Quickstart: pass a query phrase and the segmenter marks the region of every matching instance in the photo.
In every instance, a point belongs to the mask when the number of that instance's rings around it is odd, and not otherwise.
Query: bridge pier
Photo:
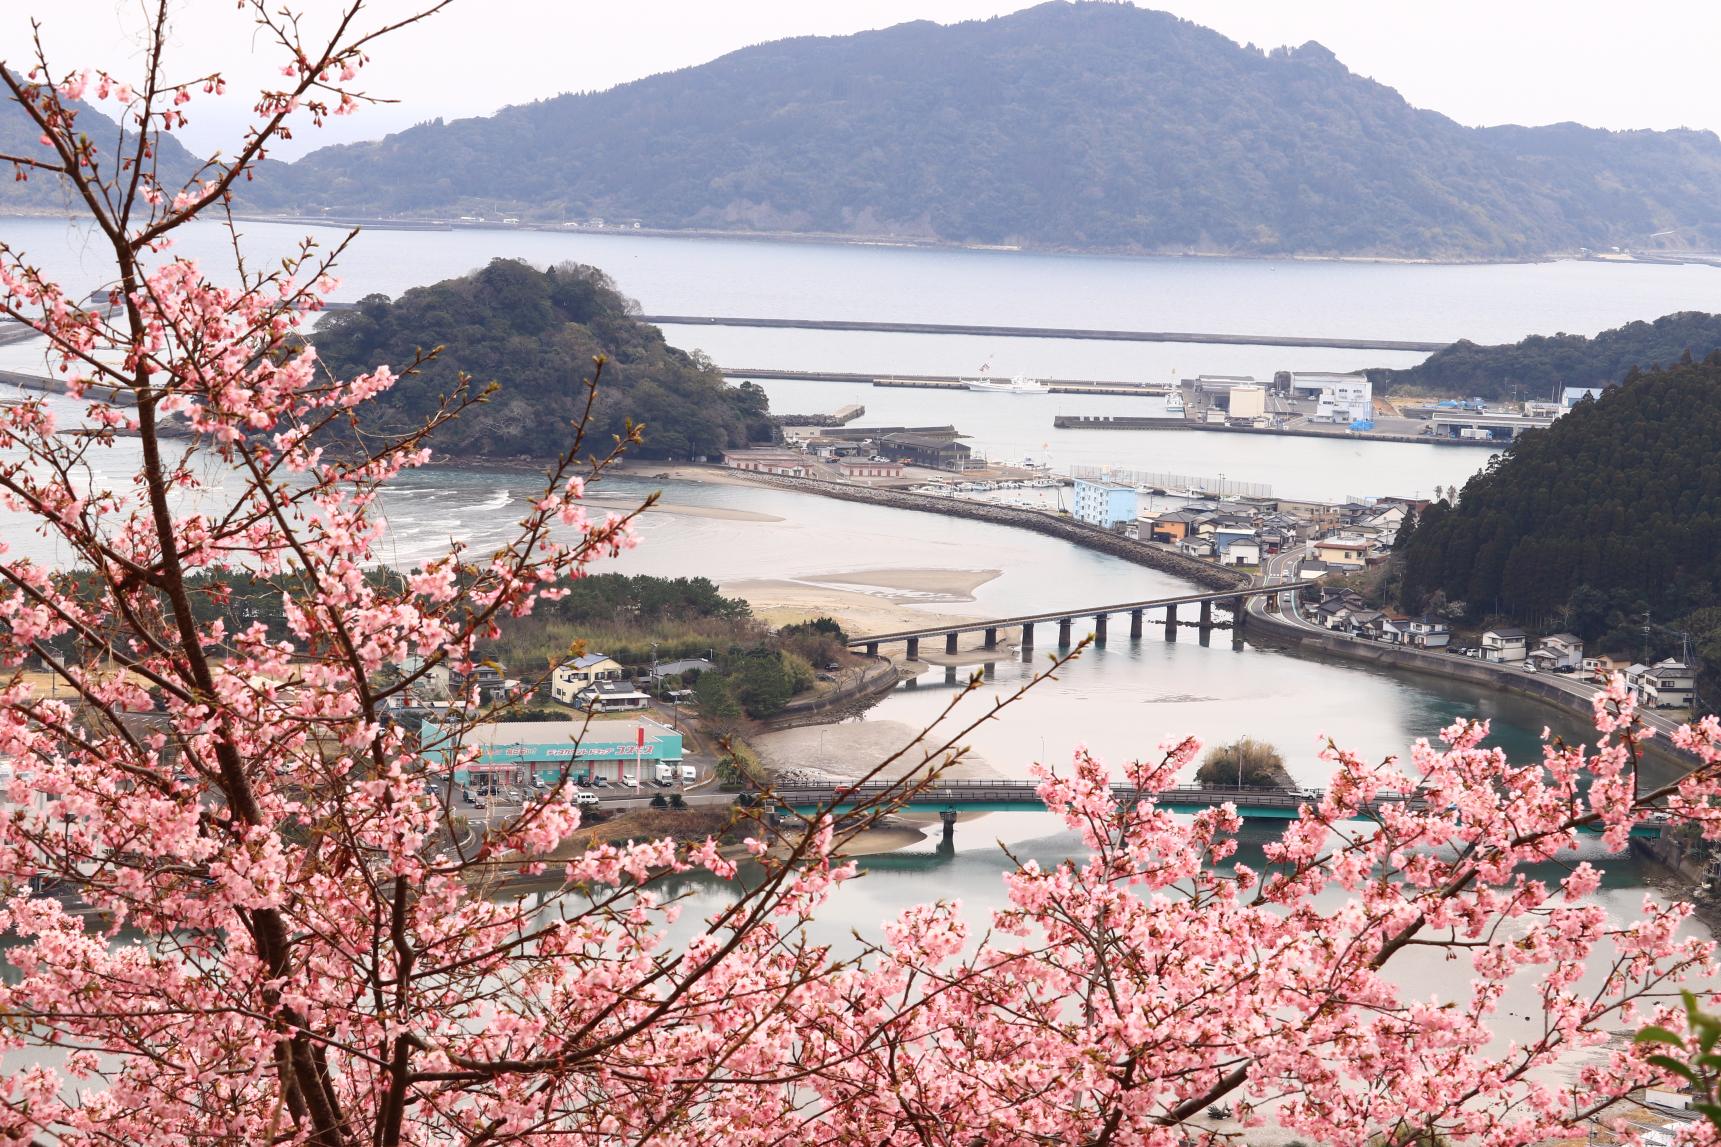
[[[1237,596],[1228,600],[1233,614],[1233,623],[1234,633],[1240,634],[1245,626],[1245,620],[1247,613],[1247,599],[1241,596]]]
[[[1107,633],[1108,614],[1095,614],[1095,632],[1094,639],[1096,645],[1105,645]]]
[[[995,678],[996,662],[989,661],[984,663],[983,668],[983,677],[989,680]]]
[[[958,651],[958,634],[954,632],[946,634],[945,649],[946,655],[955,655]]]
[[[906,639],[906,647],[905,651],[906,659],[911,661],[919,659],[919,638],[911,638]]]
[[[1164,623],[1164,635],[1166,641],[1175,641],[1177,637],[1177,606],[1173,604],[1166,607]]]
[[[958,683],[957,678],[957,669],[954,665],[946,667],[945,684],[950,685],[955,685]]]
[[[1022,625],[1021,647],[1025,654],[1031,651],[1034,646],[1034,635],[1035,627],[1033,623],[1029,622]]]
[[[1068,648],[1072,643],[1072,619],[1068,618],[1059,619],[1059,648]]]
[[[1144,611],[1140,609],[1130,611],[1130,640],[1140,640],[1143,634],[1143,627]]]
[[[1204,600],[1200,602],[1199,619],[1199,625],[1204,630],[1212,628],[1212,604],[1211,600]]]
[[[869,642],[866,646],[866,652],[869,657],[874,657],[878,656],[879,642]]]
[[[954,828],[957,820],[957,810],[951,807],[940,810],[939,814],[942,825],[942,839],[944,844],[948,846],[953,845]]]
[[[984,632],[984,643],[983,648],[987,650],[995,649],[997,644],[997,631],[996,627],[988,627]]]

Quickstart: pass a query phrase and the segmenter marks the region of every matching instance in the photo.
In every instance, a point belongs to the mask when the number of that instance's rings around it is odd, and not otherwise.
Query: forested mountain
[[[1688,354],[1700,359],[1721,347],[1721,315],[1693,311],[1670,314],[1650,322],[1638,321],[1604,331],[1593,338],[1576,335],[1530,336],[1514,344],[1480,345],[1464,340],[1443,349],[1413,368],[1369,370],[1377,389],[1499,399],[1554,400],[1561,388],[1610,386],[1619,382],[1634,366],[1643,369],[1675,363]]]
[[[1318,43],[1266,53],[1170,15],[1117,4],[1052,2],[1001,18],[944,26],[922,21],[845,37],[791,39],[749,47],[708,63],[594,93],[569,94],[482,118],[426,123],[376,142],[323,149],[289,166],[273,165],[247,193],[255,204],[277,210],[432,217],[515,215],[529,221],[641,221],[644,226],[911,237],[954,242],[1150,252],[1369,254],[1458,258],[1531,256],[1603,245],[1697,247],[1721,245],[1721,141],[1708,131],[1610,132],[1574,126],[1470,128],[1408,104],[1391,88],[1351,73]]]
[[[608,435],[622,433],[626,419],[645,424],[646,446],[631,453],[645,457],[685,457],[708,454],[772,436],[764,392],[752,384],[730,389],[712,366],[666,343],[658,329],[637,320],[634,307],[599,269],[567,263],[541,272],[519,261],[498,259],[473,274],[408,291],[396,301],[380,295],[367,296],[352,310],[329,313],[313,334],[320,360],[344,378],[379,366],[405,367],[420,348],[446,347],[438,358],[366,407],[367,432],[399,431],[421,424],[463,371],[481,385],[494,379],[501,390],[439,431],[432,441],[440,458],[551,457],[566,448],[586,397],[582,383],[592,372],[594,355],[607,355],[595,416],[593,450],[607,450]]]
[[[0,212],[47,213],[64,211],[70,204],[71,189],[58,178],[38,170],[28,171],[28,180],[11,179],[10,164],[0,164],[6,178],[0,182]],[[22,108],[7,95],[0,97],[0,153],[30,157],[52,162],[58,157],[41,143],[41,133]],[[73,101],[70,106],[78,111],[77,126],[92,139],[109,175],[117,169],[120,157],[128,158],[132,138],[128,132],[123,141],[117,121],[84,101]],[[170,132],[159,135],[156,160],[161,180],[176,189],[201,164]]]
[[[1659,372],[1633,375],[1597,400],[1585,399],[1548,429],[1526,433],[1464,487],[1454,508],[1441,501],[1428,508],[1403,546],[1402,606],[1419,611],[1436,595],[1465,604],[1472,619],[1499,614],[1534,625],[1571,630],[1606,651],[1641,656],[1646,613],[1659,652],[1677,652],[1676,630],[1691,631],[1713,671],[1721,663],[1721,354]]]

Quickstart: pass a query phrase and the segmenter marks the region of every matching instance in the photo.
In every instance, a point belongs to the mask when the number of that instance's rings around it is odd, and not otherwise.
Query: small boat
[[[1166,403],[1166,408],[1167,412],[1181,415],[1185,412],[1185,406],[1181,391],[1174,391],[1168,397]]]
[[[962,380],[963,384],[968,390],[984,393],[1007,394],[1047,394],[1051,389],[1044,383],[1021,375],[1007,381],[984,378]]]

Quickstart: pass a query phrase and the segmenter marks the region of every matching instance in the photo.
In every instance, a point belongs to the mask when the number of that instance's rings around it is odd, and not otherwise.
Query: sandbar
[[[781,779],[854,779],[870,774],[877,765],[909,744],[921,730],[905,722],[872,719],[774,730],[749,738],[764,765]],[[897,778],[921,767],[927,751],[941,742],[935,732],[924,744],[910,749],[880,773],[880,777]],[[967,753],[943,774],[951,779],[999,777],[1000,773],[979,755]],[[944,731],[946,738],[960,726],[954,724]]]
[[[829,586],[779,579],[745,579],[721,583],[722,594],[747,600],[755,616],[776,627],[822,616],[833,617],[849,634],[857,636],[944,624],[970,624],[974,619],[909,607],[885,596]]]
[[[932,568],[904,568],[900,569],[874,569],[807,575],[798,580],[830,585],[871,587],[891,591],[899,591],[903,600],[954,602],[973,601],[975,589],[1000,576],[1002,571],[995,569],[971,570]],[[888,593],[882,596],[893,597],[898,595]]]

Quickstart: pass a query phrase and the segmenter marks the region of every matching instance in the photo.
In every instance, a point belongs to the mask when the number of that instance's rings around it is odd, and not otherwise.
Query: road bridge
[[[1115,341],[1153,343],[1182,343],[1420,352],[1429,353],[1443,349],[1450,344],[1437,342],[1332,337],[1014,326],[981,324],[959,324],[731,316],[640,315],[641,321],[657,325],[738,327],[888,333]]]
[[[1232,803],[1244,820],[1289,820],[1297,818],[1304,805],[1317,805],[1325,794],[1320,788],[1232,786],[1178,786],[1152,794],[1126,784],[1111,785],[1114,798],[1127,804],[1150,798],[1163,810],[1189,814]],[[947,829],[958,812],[1017,811],[1043,811],[1046,807],[1038,792],[1038,780],[978,779],[942,779],[913,794],[900,808],[944,812]],[[854,784],[794,783],[775,786],[771,793],[779,806],[802,812],[828,810],[838,813],[900,792],[899,783],[877,781]],[[1383,795],[1361,806],[1357,819],[1371,818],[1389,806],[1421,812],[1427,805],[1415,796]],[[1633,828],[1632,836],[1654,839],[1662,833],[1660,823],[1644,823]]]
[[[957,638],[962,633],[983,633],[985,649],[996,649],[999,631],[1020,626],[1022,648],[1033,648],[1036,625],[1052,622],[1059,624],[1059,647],[1071,646],[1075,619],[1093,617],[1095,644],[1105,644],[1109,618],[1116,613],[1130,615],[1130,639],[1142,638],[1145,614],[1150,611],[1163,611],[1166,634],[1172,637],[1178,624],[1191,624],[1205,631],[1228,625],[1240,637],[1248,598],[1298,590],[1318,584],[1310,579],[1180,595],[1179,596],[1058,610],[855,637],[848,642],[850,648],[862,649],[876,657],[882,644],[903,642],[909,660],[918,658],[920,640],[944,636],[946,654],[958,653]],[[1179,623],[1178,606],[1195,605],[1199,607],[1198,621]],[[1216,621],[1212,615],[1215,604],[1231,613],[1230,623]]]

